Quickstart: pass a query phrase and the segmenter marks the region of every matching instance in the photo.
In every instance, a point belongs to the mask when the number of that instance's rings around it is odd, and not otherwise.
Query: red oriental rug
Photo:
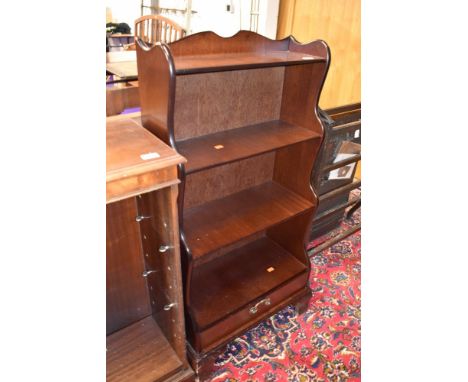
[[[313,294],[306,312],[298,316],[294,308],[288,307],[252,329],[242,336],[232,341],[227,347],[225,353],[216,360],[216,370],[209,381],[218,382],[250,381],[255,382],[271,381],[310,382],[360,382],[360,267],[361,235],[359,231],[351,236],[323,251],[311,256],[312,269],[310,283]],[[350,219],[343,221],[339,228],[309,244],[309,249],[353,226],[360,223],[360,209]]]

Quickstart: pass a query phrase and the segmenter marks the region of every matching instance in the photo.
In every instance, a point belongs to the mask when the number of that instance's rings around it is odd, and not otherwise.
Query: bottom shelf
[[[106,371],[107,375],[107,381],[113,381],[152,382],[172,375],[179,371],[183,366],[182,362],[178,357],[168,342],[151,315],[107,337]]]
[[[307,266],[299,261],[291,254],[267,237],[263,237],[212,261],[193,269],[191,305],[195,320],[200,328],[205,328],[215,323],[299,275],[308,271]]]

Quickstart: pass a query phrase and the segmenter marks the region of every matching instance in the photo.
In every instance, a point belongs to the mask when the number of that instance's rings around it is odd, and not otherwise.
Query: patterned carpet
[[[242,381],[261,382],[265,381],[318,382],[360,382],[360,269],[361,235],[359,230],[358,232],[322,252],[311,255],[312,269],[310,283],[313,293],[308,309],[304,314],[298,316],[293,307],[288,307],[230,343],[225,353],[216,360],[217,370],[212,376],[211,382],[227,382]],[[309,244],[308,249],[361,222],[359,209],[350,220],[344,220],[339,228]]]

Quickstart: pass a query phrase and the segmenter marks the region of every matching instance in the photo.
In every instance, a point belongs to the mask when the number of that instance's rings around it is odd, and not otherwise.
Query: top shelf
[[[236,53],[213,54],[186,56],[178,56],[174,57],[175,68],[177,75],[191,74],[209,72],[234,70],[267,67],[284,66],[313,63],[318,62],[326,62],[325,58],[315,56],[296,52],[286,51],[270,51],[260,53],[256,52]]]
[[[295,65],[319,62],[326,62],[324,58],[306,54],[288,51],[269,51],[271,52],[259,53],[252,52],[244,53],[208,54],[204,55],[174,56],[174,62],[177,75],[191,74],[222,71],[246,69]],[[133,53],[119,57],[107,58],[106,71],[125,79],[129,80],[138,78],[136,55],[132,52],[112,52],[115,53]]]

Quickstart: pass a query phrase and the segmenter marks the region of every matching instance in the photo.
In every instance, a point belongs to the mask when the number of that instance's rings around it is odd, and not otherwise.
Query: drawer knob
[[[271,305],[271,301],[269,297],[258,302],[255,306],[251,307],[249,311],[251,315],[252,314],[256,314],[258,311],[258,307],[263,304],[266,306],[267,306]]]
[[[135,220],[138,222],[142,221],[142,220],[151,218],[151,216],[137,215],[139,216],[136,216]]]
[[[158,250],[160,253],[164,253],[171,248],[170,247],[169,245],[161,245]]]
[[[144,271],[142,274],[143,277],[146,277],[151,274],[157,272],[156,270],[147,270],[149,271]]]

